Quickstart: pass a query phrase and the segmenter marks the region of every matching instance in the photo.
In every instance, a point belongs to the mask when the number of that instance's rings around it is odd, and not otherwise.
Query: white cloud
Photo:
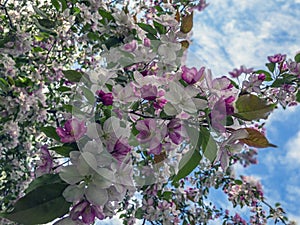
[[[286,189],[288,198],[291,202],[298,203],[298,201],[300,197],[300,187],[298,186],[291,185],[287,185]]]
[[[194,33],[193,38],[194,42],[191,47],[197,49],[195,53],[200,60],[200,62],[204,62],[206,66],[211,68],[216,76],[225,75],[234,68],[244,64],[249,67],[262,68],[266,61],[267,56],[277,53],[287,53],[291,58],[300,47],[300,36],[297,34],[300,29],[300,22],[296,19],[300,12],[300,7],[295,7],[298,1],[294,2],[274,0],[268,0],[264,1],[256,0],[249,1],[245,0],[215,0],[210,2],[210,4],[207,9],[196,16],[194,26]]]
[[[295,166],[298,167],[300,166],[300,131],[298,131],[298,132],[295,136],[288,140],[287,145],[286,143],[287,149],[286,159],[289,165],[293,167]]]

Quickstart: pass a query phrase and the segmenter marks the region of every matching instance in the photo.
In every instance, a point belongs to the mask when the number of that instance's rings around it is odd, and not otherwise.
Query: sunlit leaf
[[[241,139],[239,140],[243,143],[246,144],[251,147],[259,148],[274,147],[278,147],[275,145],[270,143],[264,135],[259,131],[253,128],[243,128],[241,129],[245,129],[248,133],[249,134],[247,138]]]
[[[265,100],[260,98],[257,96],[250,94],[240,95],[235,105],[238,112],[233,115],[236,117],[245,120],[249,121],[263,119],[267,119],[268,115],[272,112],[275,107],[275,104],[268,104]]]
[[[191,31],[193,26],[193,12],[191,12],[191,13],[183,17],[182,18],[181,24],[180,31],[184,33],[187,33]]]

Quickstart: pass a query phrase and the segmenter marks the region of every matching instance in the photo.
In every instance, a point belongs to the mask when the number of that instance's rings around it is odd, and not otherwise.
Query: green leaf
[[[230,126],[234,124],[234,122],[232,116],[227,116],[226,119],[226,126]]]
[[[27,194],[32,191],[41,186],[47,185],[47,184],[64,183],[60,178],[58,174],[45,174],[35,179],[30,183],[28,187],[25,191],[26,195]]]
[[[58,141],[60,141],[60,138],[56,132],[56,129],[54,127],[50,126],[45,126],[47,127],[41,127],[41,131],[48,137],[54,139]]]
[[[237,185],[242,185],[243,183],[243,181],[239,180],[234,180],[234,183]]]
[[[142,23],[137,23],[137,24],[140,28],[148,33],[149,33],[155,36],[157,33],[157,32],[151,25]]]
[[[65,76],[65,78],[72,82],[79,82],[81,79],[83,75],[83,74],[77,71],[73,70],[64,70],[66,71],[62,71]]]
[[[265,76],[265,81],[272,81],[273,80],[271,74],[268,72],[264,70],[258,70],[254,72],[257,74],[264,74]]]
[[[60,5],[58,1],[59,0],[51,0],[52,5],[56,8],[57,11],[61,10],[60,9]]]
[[[60,86],[57,90],[61,92],[64,92],[71,91],[71,88],[64,86]]]
[[[82,86],[81,89],[82,90],[84,95],[90,104],[93,105],[95,102],[96,101],[95,96],[92,91],[87,88]]]
[[[138,208],[135,213],[135,218],[139,219],[143,219],[144,211],[142,208]]]
[[[294,58],[295,62],[299,63],[300,61],[300,53],[298,53]]]
[[[183,178],[187,176],[198,166],[201,159],[202,158],[198,150],[194,148],[191,148],[186,154],[185,153],[179,163],[179,170],[177,174],[173,179],[174,182],[178,181]]]
[[[200,136],[200,130],[194,127],[193,127],[186,125],[185,128],[187,132],[187,134],[189,138],[190,143],[194,148],[195,149],[198,151],[200,151],[201,143],[202,145],[202,140]]]
[[[214,161],[217,155],[218,148],[216,143],[214,139],[211,135],[208,129],[204,127],[201,127],[200,132],[201,137],[202,141],[202,149],[204,156],[212,162]]]
[[[113,18],[112,14],[101,8],[99,8],[98,11],[99,13],[102,17],[103,18],[107,19],[109,21],[114,21],[114,16]]]
[[[52,150],[56,152],[56,153],[61,155],[65,157],[69,157],[70,152],[74,151],[78,151],[78,147],[76,143],[67,143],[61,146],[55,146],[48,149],[51,150]]]
[[[109,38],[105,41],[102,43],[107,47],[108,51],[110,48],[115,46],[119,44],[120,43],[122,43],[123,39],[116,37],[111,37]]]
[[[70,205],[70,203],[66,202],[62,194],[62,193],[68,184],[54,183],[56,184],[49,184],[38,187],[21,198],[17,202],[14,206],[14,209],[10,212],[1,214],[1,216],[15,222],[27,225],[45,224],[68,213]]]
[[[87,37],[91,40],[99,40],[99,38],[100,38],[98,34],[94,32],[89,32],[87,35]]]
[[[155,21],[153,21],[154,26],[159,33],[160,34],[165,34],[167,30],[166,30],[165,26]]]
[[[276,105],[274,104],[269,104],[265,101],[267,100],[262,99],[255,95],[250,94],[240,95],[235,105],[238,112],[234,114],[235,117],[248,121],[263,119],[267,119],[267,118],[271,112],[272,112]]]
[[[273,73],[275,69],[276,64],[274,63],[266,63],[266,65],[269,70],[269,71]]]
[[[296,95],[296,101],[299,102],[300,102],[300,91],[299,89]]]
[[[56,25],[56,23],[55,22],[48,19],[38,19],[38,23],[43,27],[47,29],[51,29],[55,27]]]
[[[276,78],[276,79],[271,86],[272,87],[280,87],[284,84],[292,84],[297,81],[297,76],[293,74],[284,74],[281,76]]]
[[[167,200],[170,200],[173,194],[171,191],[166,191],[164,192],[163,193],[163,198]]]
[[[61,2],[62,8],[62,12],[68,8],[66,0],[58,0]]]
[[[48,15],[43,11],[39,8],[34,5],[32,5],[32,7],[36,14],[44,18],[48,18]]]

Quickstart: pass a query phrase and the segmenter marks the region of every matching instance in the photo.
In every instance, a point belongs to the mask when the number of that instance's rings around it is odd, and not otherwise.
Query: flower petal
[[[83,179],[83,176],[79,174],[79,173],[75,165],[68,165],[70,166],[63,167],[60,172],[59,174],[60,178],[69,184],[73,185],[77,183]]]
[[[86,191],[85,195],[88,201],[93,204],[100,206],[104,206],[108,200],[108,194],[106,189],[103,189],[99,188],[95,185],[91,184],[92,185],[89,185]]]

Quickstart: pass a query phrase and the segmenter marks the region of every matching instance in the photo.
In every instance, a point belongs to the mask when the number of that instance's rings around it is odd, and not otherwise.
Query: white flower
[[[164,108],[165,112],[169,115],[175,115],[183,111],[189,113],[196,113],[199,109],[203,109],[207,107],[207,103],[205,100],[193,98],[197,93],[192,89],[182,87],[181,85],[174,82],[173,82],[169,84],[169,91],[166,92],[165,97],[168,102]]]
[[[175,61],[177,58],[177,50],[178,52],[181,48],[181,44],[179,43],[165,42],[160,45],[158,49],[158,53],[161,57],[162,56],[164,62],[170,63]]]

